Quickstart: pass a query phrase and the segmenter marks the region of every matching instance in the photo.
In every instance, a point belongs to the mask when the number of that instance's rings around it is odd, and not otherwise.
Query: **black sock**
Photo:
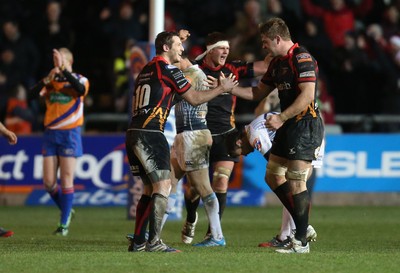
[[[185,196],[185,203],[187,213],[186,220],[186,221],[190,223],[194,223],[196,219],[196,212],[199,205],[200,199],[201,198],[197,198],[197,199],[193,201]]]
[[[295,223],[296,227],[296,231],[295,238],[303,243],[303,247],[307,242],[306,234],[308,225],[309,215],[310,199],[308,191],[307,190],[295,195],[293,195],[294,205],[294,210],[293,219]]]
[[[289,212],[292,216],[293,214],[293,205],[294,207],[292,195],[290,189],[289,183],[286,181],[275,189],[274,192],[280,200],[281,202]]]
[[[226,206],[227,193],[226,192],[224,193],[216,193],[216,196],[218,200],[219,206],[219,216],[221,220],[222,218],[222,216]]]
[[[135,236],[134,239],[136,244],[141,244],[145,242],[146,241],[145,236],[145,235],[147,228],[149,218],[151,202],[151,197],[147,195],[142,195],[137,205],[136,210],[135,229],[134,234],[135,232]]]

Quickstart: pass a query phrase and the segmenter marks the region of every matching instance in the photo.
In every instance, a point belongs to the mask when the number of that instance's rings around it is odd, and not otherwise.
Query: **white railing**
[[[336,125],[327,125],[327,131],[333,133],[341,133],[341,125],[358,124],[362,123],[369,124],[387,124],[400,125],[400,115],[372,114],[374,115],[350,114],[339,114],[335,116]],[[129,123],[128,114],[122,113],[94,113],[85,115],[85,122],[83,128],[84,131],[94,123],[99,127],[95,128],[102,132],[107,131],[107,128],[112,128],[116,126],[120,128],[127,128]],[[241,114],[236,116],[236,122],[239,124],[246,124],[250,122],[254,119],[254,114]],[[109,130],[112,132],[115,130]]]

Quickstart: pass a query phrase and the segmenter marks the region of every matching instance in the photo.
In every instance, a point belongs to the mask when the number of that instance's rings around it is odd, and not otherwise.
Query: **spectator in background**
[[[383,106],[382,104],[383,113],[392,114],[400,114],[400,36],[396,35],[391,37],[389,42],[390,46],[390,64],[387,78],[387,82],[388,88],[383,100]],[[389,124],[388,125],[387,131],[399,131],[400,128],[398,123],[393,125]]]
[[[365,15],[371,10],[373,2],[372,0],[363,0],[357,5],[353,9],[346,5],[345,0],[330,0],[330,9],[327,9],[320,6],[316,5],[310,0],[301,0],[302,7],[304,12],[307,16],[314,17],[322,20],[324,27],[326,33],[332,43],[334,47],[340,47],[345,45],[345,34],[351,31],[355,31],[355,25],[356,17]]]
[[[27,100],[27,91],[25,87],[21,84],[19,84],[13,89],[11,97],[7,100],[7,112],[5,120],[5,126],[15,133],[20,134],[30,134],[32,131],[32,123],[34,122],[35,118],[34,114],[29,108]]]
[[[204,39],[210,31],[226,32],[231,26],[235,24],[235,13],[242,8],[242,0],[230,0],[229,3],[225,1],[205,0],[192,0],[184,2],[184,11],[186,15],[185,20],[187,25],[190,26],[191,38],[192,41],[197,44],[204,44]]]
[[[292,4],[292,8],[288,8],[291,6],[287,3],[286,5],[282,2],[286,2],[285,1],[277,0],[269,0],[266,2],[267,6],[267,10],[266,19],[267,19],[275,17],[279,17],[283,19],[287,24],[290,29],[292,29],[292,36],[294,40],[297,40],[297,35],[299,31],[300,30],[302,17],[301,16],[298,12],[296,12],[295,4]]]
[[[6,107],[7,101],[11,95],[11,90],[20,83],[22,82],[22,76],[20,72],[19,67],[15,60],[15,55],[12,49],[6,47],[1,50],[0,55],[0,122],[4,120],[6,112]]]
[[[18,69],[17,69],[21,74],[22,83],[28,88],[33,85],[36,81],[36,76],[40,61],[40,56],[36,44],[27,36],[20,32],[19,25],[17,21],[13,20],[6,20],[3,24],[2,28],[4,36],[3,47],[11,49],[14,53],[15,60],[15,64]]]
[[[231,58],[235,59],[243,56],[245,52],[251,52],[256,56],[253,56],[257,59],[261,58],[262,52],[260,48],[261,41],[258,34],[258,26],[262,21],[260,9],[260,4],[258,0],[246,0],[243,6],[243,11],[238,13],[234,27],[228,31],[228,35],[232,36],[231,43],[232,50],[232,54]]]
[[[329,94],[329,89],[326,82],[326,76],[323,76],[321,72],[318,77],[317,96],[317,101],[321,114],[325,124],[335,124],[335,103],[333,97]],[[308,187],[310,191],[313,187]],[[311,197],[311,193],[310,194]]]
[[[118,14],[114,14],[102,12],[100,18],[103,22],[103,29],[104,33],[110,37],[110,41],[112,41],[111,48],[111,54],[112,58],[123,56],[126,46],[128,40],[140,41],[144,39],[144,35],[142,31],[141,25],[135,13],[135,11],[130,1],[123,1],[119,7]]]
[[[123,0],[116,4],[105,7],[99,14],[101,35],[107,37],[103,42],[107,51],[104,53],[107,57],[102,64],[106,66],[98,73],[106,73],[104,78],[108,79],[107,84],[111,84],[108,88],[104,88],[102,94],[97,94],[97,107],[106,111],[110,111],[125,112],[127,108],[129,88],[129,67],[127,64],[132,46],[138,41],[142,41],[145,37],[142,25],[139,20],[139,15],[131,2]]]
[[[381,25],[383,30],[383,35],[386,39],[390,39],[393,35],[400,35],[400,12],[398,8],[393,4],[394,5],[389,5],[385,10],[383,14],[382,19]]]
[[[73,39],[74,39],[72,30],[67,18],[62,16],[63,10],[61,3],[59,1],[51,0],[47,3],[46,8],[45,15],[39,23],[36,32],[36,43],[39,49],[41,57],[40,71],[38,76],[42,77],[46,76],[48,71],[53,67],[53,57],[51,52],[53,48],[59,48],[63,47],[72,48],[73,46]]]
[[[330,40],[327,36],[322,27],[320,20],[313,18],[309,18],[304,21],[303,28],[300,32],[298,42],[304,46],[318,61],[319,69],[330,75],[331,69],[331,65],[333,52],[333,48],[332,44]]]
[[[333,74],[336,80],[332,84],[334,90],[333,94],[336,104],[336,112],[344,114],[349,114],[360,113],[363,106],[359,98],[368,96],[365,75],[368,75],[369,61],[366,52],[360,49],[357,44],[358,34],[354,32],[349,32],[345,34],[345,44],[335,49],[333,57]]]

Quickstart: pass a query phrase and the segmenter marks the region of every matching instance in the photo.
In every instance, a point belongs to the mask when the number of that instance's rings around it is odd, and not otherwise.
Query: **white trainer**
[[[307,242],[308,243],[304,246],[303,247],[302,242],[294,238],[293,238],[291,243],[286,247],[285,248],[277,249],[276,252],[288,254],[295,253],[309,253],[310,251],[309,243]]]
[[[308,225],[307,229],[306,236],[308,242],[312,242],[316,241],[317,237],[317,233],[313,227],[314,226]]]
[[[181,239],[183,243],[187,244],[191,244],[193,240],[195,233],[195,229],[198,219],[198,214],[196,211],[196,218],[194,223],[190,223],[186,221],[182,229],[181,234]]]

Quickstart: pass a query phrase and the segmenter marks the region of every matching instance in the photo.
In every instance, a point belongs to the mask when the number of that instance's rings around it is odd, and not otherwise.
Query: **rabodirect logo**
[[[359,151],[355,152],[349,151],[332,151],[325,154],[324,159],[323,166],[319,174],[320,177],[343,178],[353,177],[362,178],[400,178],[400,151],[382,151],[380,156],[373,156],[366,151]]]

